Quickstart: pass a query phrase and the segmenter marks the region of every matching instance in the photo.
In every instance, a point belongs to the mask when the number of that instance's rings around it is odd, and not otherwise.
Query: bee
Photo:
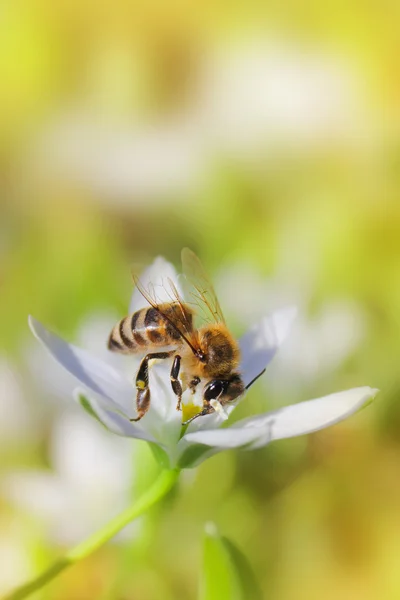
[[[190,250],[186,248],[182,250],[182,264],[186,282],[189,287],[187,302],[182,297],[172,281],[168,280],[170,302],[158,302],[154,289],[145,289],[138,279],[134,277],[137,288],[149,305],[125,317],[114,326],[108,340],[108,347],[111,351],[130,355],[142,353],[147,353],[142,360],[136,376],[136,400],[137,416],[130,421],[140,421],[150,408],[151,396],[149,384],[149,363],[154,360],[173,358],[170,379],[172,389],[177,398],[177,410],[181,410],[182,393],[189,388],[194,395],[198,383],[205,380],[202,397],[203,405],[199,412],[182,424],[186,425],[194,419],[211,413],[236,399],[244,392],[245,388],[239,372],[240,352],[239,345],[227,328],[219,303],[212,285],[198,257]],[[204,324],[197,328],[194,321],[198,317],[202,318]]]

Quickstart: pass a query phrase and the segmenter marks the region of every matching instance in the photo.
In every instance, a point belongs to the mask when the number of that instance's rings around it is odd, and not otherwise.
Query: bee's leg
[[[181,362],[181,357],[177,354],[174,359],[170,374],[170,378],[172,389],[178,399],[176,408],[179,412],[181,409],[182,391],[183,392],[181,383],[178,378],[180,370]]]
[[[172,352],[161,352],[157,353],[152,353],[145,356],[140,365],[136,378],[136,388],[137,390],[136,403],[138,417],[130,419],[130,421],[139,421],[147,412],[150,406],[149,372],[149,361],[156,359],[165,359],[171,356]]]

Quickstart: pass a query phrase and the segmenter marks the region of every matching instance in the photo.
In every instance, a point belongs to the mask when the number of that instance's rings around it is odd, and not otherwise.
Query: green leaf
[[[225,537],[221,537],[222,541],[226,549],[229,553],[230,559],[231,560],[235,571],[240,581],[240,588],[242,592],[240,598],[248,600],[263,600],[262,592],[258,581],[252,567],[244,553]]]
[[[203,550],[203,571],[200,586],[199,600],[262,600],[262,593],[252,568],[244,554],[229,540],[225,537],[220,536],[214,524],[210,523],[206,525]]]

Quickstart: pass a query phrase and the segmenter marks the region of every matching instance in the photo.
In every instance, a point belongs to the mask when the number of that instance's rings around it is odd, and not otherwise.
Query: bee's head
[[[221,405],[225,405],[239,397],[244,392],[245,388],[243,381],[238,374],[232,374],[229,378],[219,379],[216,378],[209,381],[204,388],[203,395],[203,402],[204,408],[193,417],[184,423],[182,424],[187,424],[194,419],[198,417],[213,413],[215,410],[211,404],[213,400],[218,401]]]
[[[203,400],[207,403],[213,400],[218,400],[223,405],[234,400],[235,399],[244,392],[244,385],[239,375],[233,374],[227,379],[213,379],[205,386],[203,394]]]

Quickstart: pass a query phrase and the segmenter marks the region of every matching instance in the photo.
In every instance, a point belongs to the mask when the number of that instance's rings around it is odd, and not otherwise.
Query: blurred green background
[[[266,600],[397,599],[400,595],[400,410],[399,406],[400,304],[400,144],[399,5],[395,3],[339,2],[146,2],[6,0],[0,6],[0,501],[0,594],[42,570],[62,551],[99,526],[145,489],[156,475],[156,466],[145,445],[108,436],[69,399],[73,384],[40,349],[27,330],[27,314],[32,313],[54,331],[103,355],[106,336],[114,320],[125,314],[131,290],[131,266],[138,272],[160,253],[179,266],[180,249],[187,245],[197,252],[212,275],[229,323],[238,335],[260,315],[283,305],[298,304],[300,318],[281,353],[238,410],[242,416],[364,384],[382,389],[375,403],[340,426],[303,438],[284,441],[250,453],[225,452],[183,475],[179,490],[135,526],[34,596],[38,600],[140,600],[197,598],[202,569],[202,536],[205,522],[210,520],[244,552],[252,565]]]

